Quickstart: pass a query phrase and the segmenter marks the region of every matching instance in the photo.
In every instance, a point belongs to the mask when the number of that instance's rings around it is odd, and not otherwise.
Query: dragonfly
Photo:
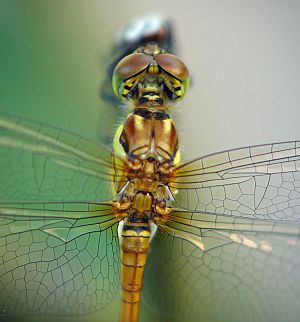
[[[299,316],[300,220],[300,141],[294,141],[245,147],[221,152],[187,161],[181,161],[178,136],[169,109],[186,95],[189,85],[189,73],[185,64],[165,47],[170,41],[169,25],[163,21],[142,25],[138,24],[138,41],[130,40],[129,45],[114,62],[110,71],[113,91],[117,98],[130,106],[130,112],[116,132],[112,148],[61,129],[1,112],[0,125],[0,198],[0,317],[5,318],[50,315],[80,315],[98,311],[101,322],[101,311],[120,293],[120,322],[138,322],[142,290],[146,304],[163,314],[163,321],[297,321]],[[127,35],[137,37],[131,28]]]

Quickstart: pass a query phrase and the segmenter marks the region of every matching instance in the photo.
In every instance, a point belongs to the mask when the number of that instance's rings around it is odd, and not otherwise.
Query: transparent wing
[[[299,234],[300,222],[287,222],[271,221],[249,218],[235,218],[231,215],[210,215],[199,212],[190,212],[182,210],[174,210],[171,219],[164,224],[160,228],[156,237],[152,242],[145,279],[144,294],[145,299],[151,307],[164,313],[162,321],[166,322],[181,321],[197,322],[195,321],[246,322],[258,321],[267,322],[298,321],[300,313],[299,303],[300,299],[300,245]]]
[[[110,150],[103,146],[70,133],[50,126],[19,118],[0,112],[0,176],[1,180],[0,191],[0,199],[7,201],[11,200],[22,201],[93,201],[106,200],[113,197],[115,193],[113,186],[113,181],[116,177],[112,170],[117,170],[121,175],[123,167],[123,160],[114,155]],[[117,161],[112,163],[112,158]]]
[[[74,203],[0,203],[0,320],[2,316],[53,314],[80,314],[98,310],[111,301],[118,289],[119,281],[119,249],[117,233],[117,221],[112,212],[112,205],[108,204]]]
[[[231,150],[201,158],[178,165],[176,169],[174,182],[169,185],[174,193],[177,204],[186,209],[201,211],[214,214],[225,214],[239,217],[248,216],[255,218],[278,220],[298,220],[300,213],[300,141],[263,145]]]

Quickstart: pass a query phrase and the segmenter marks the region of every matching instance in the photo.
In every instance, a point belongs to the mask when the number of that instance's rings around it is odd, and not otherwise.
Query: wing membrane
[[[146,273],[148,277],[145,282],[144,293],[146,300],[154,309],[165,313],[164,321],[215,321],[226,322],[239,321],[243,322],[260,321],[268,322],[297,321],[300,312],[299,305],[299,294],[300,280],[299,276],[300,258],[300,247],[299,234],[300,222],[287,222],[269,221],[252,218],[235,218],[231,216],[206,214],[194,211],[174,210],[170,219],[161,228],[153,242]]]
[[[167,233],[160,231],[153,243],[146,270],[147,277],[144,287],[144,297],[152,308],[165,313],[163,321],[186,321],[195,322],[199,321],[242,322],[260,321],[269,322],[297,321],[300,313],[299,304],[299,288],[300,246],[299,239],[260,233],[240,232],[239,237],[248,243],[225,242],[226,238],[219,235],[215,236],[213,231],[209,231],[204,234],[210,239],[215,238],[215,244],[220,243],[219,247],[212,247],[208,250],[204,251],[183,239],[174,237]],[[249,247],[253,244],[260,245],[260,247]]]
[[[93,201],[106,200],[114,195],[113,183],[115,176],[113,169],[117,169],[118,173],[122,173],[123,160],[114,154],[106,147],[70,133],[47,125],[41,124],[25,119],[17,118],[1,112],[0,117],[0,169],[1,185],[0,192],[1,200],[35,201],[39,200],[48,201],[84,201]],[[112,157],[118,160],[113,165]]]
[[[86,203],[0,203],[0,210],[0,309],[1,315],[38,314],[77,314],[86,313],[98,310],[111,301],[118,289],[119,277],[119,259],[117,229],[117,220],[113,214],[111,204],[107,203],[100,204]]]
[[[299,141],[264,145],[226,151],[184,163],[177,166],[174,182],[169,185],[173,191],[180,191],[175,195],[177,204],[184,208],[215,214],[224,214],[238,217],[245,216],[256,218],[274,220],[288,220],[292,221],[299,220],[300,212],[300,145]]]
[[[163,224],[157,223],[162,229],[172,235],[172,236],[182,238],[192,243],[203,251],[206,251],[212,248],[219,247],[221,243],[233,242],[243,244],[249,242],[249,247],[254,247],[259,248],[259,245],[246,241],[241,237],[243,233],[256,234],[267,234],[284,236],[294,238],[298,238],[300,234],[300,221],[291,223],[292,222],[275,221],[258,219],[246,217],[242,218],[225,215],[208,214],[195,211],[188,211],[181,209],[177,210],[173,209],[172,214],[167,222]],[[219,239],[219,243],[216,243],[216,235]],[[209,233],[213,230],[213,234]]]

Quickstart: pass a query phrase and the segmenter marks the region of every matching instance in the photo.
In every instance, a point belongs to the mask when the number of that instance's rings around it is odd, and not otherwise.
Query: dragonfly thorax
[[[118,217],[125,218],[131,218],[133,222],[139,222],[146,219],[151,220],[155,217],[156,219],[160,218],[167,217],[169,213],[169,209],[170,193],[167,186],[156,181],[152,181],[152,184],[148,185],[144,180],[135,178],[127,184],[119,194],[118,196],[118,200],[114,202],[114,211]]]
[[[147,160],[151,159],[155,160],[161,164],[174,161],[178,152],[178,140],[177,133],[172,120],[167,113],[155,110],[151,111],[147,109],[136,109],[127,119],[118,138],[115,139],[116,144],[120,144],[127,159],[136,160]],[[116,145],[115,150],[121,150]]]
[[[173,166],[169,164],[162,164],[156,161],[142,160],[135,160],[132,162],[128,161],[124,171],[125,180],[121,180],[118,188],[118,192],[122,190],[124,186],[124,182],[128,182],[129,181],[134,184],[134,188],[131,188],[131,191],[138,192],[140,191],[144,193],[155,193],[158,187],[161,183],[166,184],[172,181],[173,170]]]

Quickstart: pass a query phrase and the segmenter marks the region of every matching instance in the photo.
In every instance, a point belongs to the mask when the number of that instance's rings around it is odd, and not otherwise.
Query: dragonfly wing
[[[114,155],[110,150],[103,146],[68,132],[47,125],[34,122],[30,120],[18,118],[1,112],[0,117],[0,173],[1,181],[0,194],[1,200],[39,201],[93,201],[106,200],[113,197],[115,193],[113,186],[114,176],[114,166],[121,174],[123,164],[123,160]],[[112,156],[116,161],[113,167]]]
[[[232,216],[218,215],[210,217],[200,212],[186,212],[182,210],[174,212],[172,219],[161,226],[151,245],[151,250],[148,261],[144,291],[145,300],[155,309],[164,313],[164,321],[212,321],[229,322],[236,321],[243,322],[262,321],[266,322],[297,321],[300,314],[299,302],[300,298],[300,277],[299,273],[300,263],[300,246],[299,233],[300,223],[286,223],[275,221],[269,222],[262,220],[249,218],[232,220]]]
[[[118,290],[119,280],[119,250],[117,231],[117,223],[110,204],[74,203],[34,203],[28,204],[0,203],[0,316],[55,314],[81,314],[98,310],[111,301]]]
[[[300,220],[300,141],[264,145],[226,151],[201,158],[178,165],[175,172],[175,180],[170,186],[174,191],[177,204],[186,209],[197,210],[213,214],[217,213],[241,217],[243,216],[274,220]]]

